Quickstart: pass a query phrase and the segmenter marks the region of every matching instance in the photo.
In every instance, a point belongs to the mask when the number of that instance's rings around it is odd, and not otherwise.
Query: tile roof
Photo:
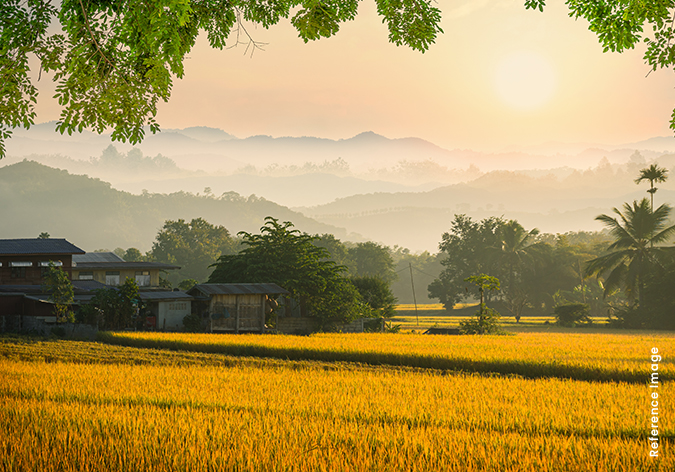
[[[84,251],[64,239],[51,238],[47,239],[33,238],[35,239],[0,239],[0,255],[27,255],[32,254],[36,255],[51,254],[84,254]]]
[[[188,291],[189,294],[196,295],[198,291],[205,295],[222,294],[288,294],[289,292],[277,285],[272,283],[253,283],[231,284],[210,284],[198,284]]]

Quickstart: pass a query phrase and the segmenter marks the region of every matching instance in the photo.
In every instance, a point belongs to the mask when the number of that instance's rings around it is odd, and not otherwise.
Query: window
[[[62,267],[63,263],[60,261],[40,261],[38,265],[39,265],[40,269],[40,275],[43,279],[46,275],[50,265],[52,265],[56,267]]]
[[[151,282],[150,281],[150,276],[149,271],[136,271],[135,274],[135,280],[137,284],[139,287],[146,286],[150,286]]]
[[[62,267],[63,265],[62,261],[42,261],[39,263],[40,267],[49,267],[50,264],[55,266],[58,267]]]
[[[119,271],[107,271],[106,274],[106,280],[105,285],[118,286],[120,283],[120,275]]]
[[[11,270],[11,278],[26,278],[26,268],[24,267],[12,267]]]
[[[94,278],[93,271],[80,271],[78,277],[79,280],[93,280]]]

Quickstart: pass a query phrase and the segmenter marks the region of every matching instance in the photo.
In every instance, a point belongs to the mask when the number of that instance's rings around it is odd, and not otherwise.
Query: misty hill
[[[561,177],[553,175],[535,176],[509,171],[490,172],[470,182],[446,186],[425,192],[377,193],[347,197],[328,204],[297,209],[316,220],[346,228],[367,238],[390,245],[396,244],[415,250],[436,250],[443,232],[448,231],[455,214],[463,213],[477,219],[493,216],[516,219],[528,229],[536,227],[543,232],[554,233],[583,230],[601,230],[603,225],[593,219],[601,213],[610,214],[613,208],[647,196],[648,184],[636,185],[633,181],[641,167],[647,166],[645,161],[634,157],[634,161],[624,166],[613,166],[606,160],[598,167],[581,172],[574,170]],[[675,204],[675,180],[671,180],[659,186],[655,201],[657,205],[663,203]],[[673,161],[672,155],[666,155],[657,161],[664,166]]]
[[[216,196],[224,192],[233,191],[243,195],[254,194],[288,207],[304,206],[309,203],[322,204],[353,195],[376,192],[403,192],[413,190],[429,190],[436,185],[407,186],[382,180],[367,180],[349,176],[338,176],[333,174],[316,172],[303,174],[277,176],[249,174],[220,175],[216,174],[192,173],[188,175],[175,175],[169,178],[134,181],[112,181],[116,188],[138,194],[144,189],[150,192],[170,192],[185,191],[193,193],[201,193],[209,187]]]
[[[274,165],[300,165],[341,159],[349,165],[353,173],[365,178],[390,180],[399,183],[422,184],[432,182],[443,184],[457,183],[457,176],[451,172],[413,175],[413,180],[403,178],[397,173],[381,172],[402,162],[413,163],[432,163],[447,170],[467,170],[472,164],[482,171],[503,170],[546,169],[564,166],[580,169],[596,166],[604,156],[613,164],[624,164],[637,149],[646,159],[653,159],[666,152],[675,152],[675,138],[661,137],[620,146],[595,144],[560,144],[554,143],[489,153],[463,149],[445,149],[422,139],[413,137],[391,139],[372,132],[364,132],[350,138],[337,140],[314,137],[273,137],[264,135],[238,138],[220,129],[205,127],[193,127],[184,129],[168,129],[154,135],[148,132],[143,142],[136,146],[146,156],[162,155],[173,160],[178,167],[186,170],[234,174],[244,168],[253,167],[259,170]],[[60,154],[76,160],[89,160],[111,144],[110,135],[99,135],[89,132],[64,136],[54,131],[55,122],[34,125],[30,130],[15,129],[12,138],[6,142],[8,156],[20,159],[35,154]],[[130,144],[113,143],[124,154],[133,148]]]
[[[233,235],[240,231],[258,232],[266,216],[292,221],[298,229],[311,233],[331,233],[342,239],[349,235],[342,229],[317,222],[278,204],[253,196],[247,198],[233,192],[217,197],[211,194],[199,196],[183,192],[167,194],[153,193],[134,195],[114,189],[109,183],[45,166],[31,161],[25,161],[0,168],[0,218],[4,223],[0,232],[0,238],[16,238],[35,237],[44,231],[55,237],[63,237],[87,251],[103,248],[135,247],[143,251],[149,250],[158,231],[167,219],[191,219],[201,217],[212,223],[225,226]]]

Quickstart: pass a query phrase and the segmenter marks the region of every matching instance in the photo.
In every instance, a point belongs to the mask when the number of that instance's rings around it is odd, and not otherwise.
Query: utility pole
[[[410,262],[409,261],[409,265],[411,280],[412,291],[415,308],[416,319],[417,321],[417,326],[419,326],[419,319],[417,309],[416,297],[415,292],[413,277],[412,266]]]

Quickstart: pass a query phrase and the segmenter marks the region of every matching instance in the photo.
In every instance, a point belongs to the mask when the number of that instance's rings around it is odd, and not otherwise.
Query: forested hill
[[[602,224],[594,219],[598,214],[612,214],[612,208],[647,197],[648,184],[636,185],[634,180],[646,163],[638,162],[620,166],[611,166],[606,160],[602,165],[585,171],[571,170],[561,178],[542,170],[540,176],[508,171],[496,171],[485,174],[472,181],[438,188],[425,192],[378,193],[352,196],[314,207],[296,208],[306,215],[324,223],[336,225],[375,241],[379,241],[392,246],[396,244],[414,250],[426,249],[432,251],[436,248],[443,233],[449,230],[455,214],[466,214],[477,220],[493,216],[517,220],[528,229],[536,228],[547,233],[563,233],[571,231],[593,231],[602,229]],[[665,203],[675,206],[675,178],[659,185],[655,198],[656,206]],[[665,155],[655,162],[675,172],[675,163],[671,155]]]
[[[2,222],[0,238],[33,238],[46,231],[53,237],[65,238],[87,251],[104,248],[135,247],[143,251],[149,250],[158,231],[168,219],[191,219],[201,217],[213,224],[223,225],[234,235],[239,231],[258,232],[266,216],[272,216],[283,221],[292,221],[298,229],[311,233],[330,233],[341,239],[348,236],[345,230],[315,221],[287,208],[255,196],[243,197],[233,192],[221,195],[198,195],[182,192],[167,194],[146,193],[138,195],[116,190],[108,183],[80,175],[75,175],[30,161],[25,161],[0,168],[0,218]]]

